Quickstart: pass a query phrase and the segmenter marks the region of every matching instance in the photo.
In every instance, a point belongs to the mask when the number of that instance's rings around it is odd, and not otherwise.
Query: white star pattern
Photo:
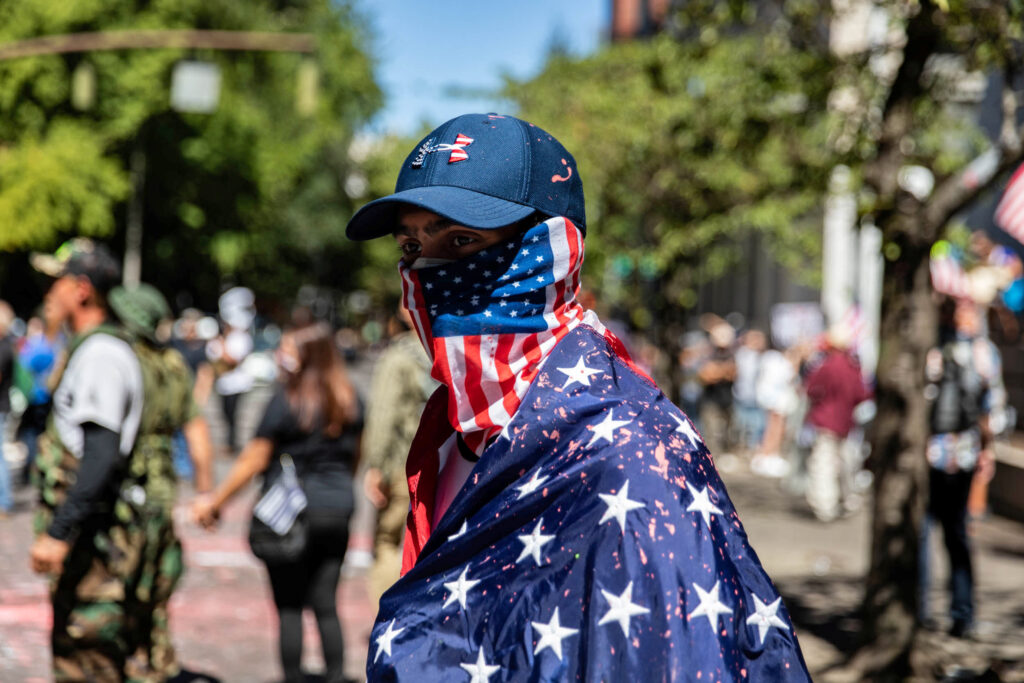
[[[609,604],[609,609],[597,624],[602,625],[612,622],[617,622],[621,627],[624,637],[629,638],[630,621],[633,616],[649,613],[649,609],[631,602],[633,586],[634,582],[630,581],[623,593],[618,596],[602,589],[602,594]]]
[[[468,270],[475,270],[476,268],[476,264],[474,263],[470,263],[468,266]]]
[[[690,619],[703,616],[707,617],[713,631],[717,632],[718,628],[718,616],[721,614],[731,614],[732,610],[719,600],[720,581],[716,581],[712,588],[706,592],[695,583],[692,584],[698,595],[700,603],[688,616]]]
[[[577,633],[578,629],[567,628],[561,626],[559,616],[559,608],[556,607],[551,620],[546,624],[542,622],[531,622],[532,626],[541,637],[535,647],[534,654],[536,655],[546,648],[551,648],[561,662],[563,657],[562,646],[562,640]]]
[[[378,659],[383,651],[389,658],[392,654],[392,642],[405,628],[393,629],[396,620],[393,619],[388,625],[387,629],[376,640],[378,648],[374,658],[375,663]]]
[[[687,419],[682,419],[673,413],[670,413],[671,417],[676,421],[678,425],[675,431],[684,434],[690,442],[692,447],[698,447],[700,437]]]
[[[467,521],[463,520],[462,524],[459,530],[455,533],[451,535],[447,539],[449,542],[458,538],[464,535],[467,531]]]
[[[563,390],[569,387],[574,383],[579,383],[586,386],[591,386],[590,378],[592,375],[600,373],[600,370],[590,368],[585,365],[583,356],[580,356],[575,366],[570,368],[557,368],[557,370],[568,376],[562,388]]]
[[[543,276],[537,276],[536,280],[538,283],[542,283],[544,280]]]
[[[755,594],[751,594],[755,604],[755,613],[748,618],[746,622],[748,625],[752,624],[758,627],[760,642],[763,646],[767,634],[771,626],[788,630],[788,627],[783,620],[776,615],[781,602],[781,597],[777,598],[774,602],[767,604],[763,603]]]
[[[488,683],[491,676],[501,669],[499,665],[488,665],[485,658],[482,645],[479,649],[478,657],[475,663],[461,663],[460,667],[467,671],[471,675],[471,679],[470,683]]]
[[[707,485],[699,492],[688,482],[686,482],[686,487],[695,500],[686,508],[686,512],[696,511],[700,513],[709,529],[710,529],[710,514],[714,514],[723,515],[722,510],[710,502]]]
[[[458,276],[453,279],[454,283],[459,284],[462,282],[462,278],[459,276]]]
[[[433,288],[433,284],[428,282],[424,284],[425,288],[429,290]]]
[[[522,253],[523,256],[528,256],[530,252],[529,253],[529,249],[524,248],[521,253]]]
[[[452,592],[451,593],[442,607],[442,609],[446,608],[457,601],[464,610],[467,607],[466,602],[469,590],[481,582],[478,580],[468,580],[467,576],[468,572],[468,566],[464,568],[457,581],[444,583],[444,587]]]
[[[532,533],[528,535],[519,535],[517,539],[524,544],[524,548],[516,561],[517,564],[526,558],[532,556],[537,566],[541,566],[541,551],[544,545],[552,541],[556,535],[547,535],[541,534],[541,530],[543,523],[542,517],[538,521]]]
[[[608,414],[603,421],[592,428],[593,436],[588,445],[589,448],[602,438],[606,440],[610,443],[613,443],[612,436],[616,429],[632,422],[631,420],[618,421],[614,419],[613,410],[609,410]]]
[[[519,495],[517,496],[517,500],[521,499],[537,490],[543,483],[549,479],[549,475],[540,476],[540,470],[538,469],[526,484],[516,487],[519,491]]]
[[[598,494],[602,501],[607,505],[607,509],[598,523],[599,526],[610,519],[615,519],[619,524],[621,530],[624,534],[626,516],[629,511],[646,507],[644,503],[628,499],[629,480],[627,479],[617,494]]]
[[[484,311],[484,316],[488,318],[492,317],[492,314],[489,309]]]
[[[535,260],[537,261],[535,262],[543,262],[544,260],[543,256],[537,256]]]

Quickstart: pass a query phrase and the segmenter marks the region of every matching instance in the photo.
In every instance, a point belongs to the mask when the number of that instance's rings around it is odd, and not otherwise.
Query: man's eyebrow
[[[440,217],[438,219],[424,226],[423,229],[430,237],[450,227],[455,224],[451,219]],[[396,236],[401,235],[410,236],[412,232],[412,228],[404,224],[400,223],[392,234]]]

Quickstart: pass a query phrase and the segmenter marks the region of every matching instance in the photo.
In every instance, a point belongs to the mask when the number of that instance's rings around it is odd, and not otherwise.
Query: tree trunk
[[[870,434],[874,488],[871,556],[863,609],[862,645],[851,664],[872,681],[901,680],[910,673],[910,658],[915,634],[918,596],[919,532],[925,508],[927,477],[925,449],[929,432],[928,405],[924,395],[924,365],[926,352],[935,345],[937,337],[937,317],[929,280],[929,245],[913,239],[903,230],[886,230],[888,243],[900,246],[899,257],[886,263],[880,329],[881,340],[876,401],[879,409]]]

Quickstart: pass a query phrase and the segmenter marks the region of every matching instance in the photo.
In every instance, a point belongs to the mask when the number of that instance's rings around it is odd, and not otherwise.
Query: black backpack
[[[939,434],[965,431],[976,425],[982,413],[982,402],[985,390],[985,382],[974,366],[972,348],[963,364],[957,361],[954,352],[957,342],[944,345],[942,349],[943,363],[942,377],[937,381],[938,393],[931,409],[931,425],[932,433]]]

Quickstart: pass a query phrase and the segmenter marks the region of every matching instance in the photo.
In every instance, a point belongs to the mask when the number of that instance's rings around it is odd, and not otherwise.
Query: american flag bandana
[[[514,241],[452,264],[418,271],[402,268],[407,305],[426,348],[433,353],[435,377],[445,383],[427,404],[408,462],[411,508],[403,562],[406,573],[383,597],[372,634],[366,674],[369,681],[649,681],[810,681],[787,611],[752,548],[700,436],[689,421],[629,359],[620,343],[575,302],[583,240],[571,222],[558,218],[537,226]],[[431,526],[440,447],[457,428],[467,437],[496,433],[497,438],[479,441],[481,456],[445,514]],[[496,357],[507,372],[487,366]]]
[[[629,367],[606,336],[584,322],[565,335],[548,357],[501,435],[489,444],[449,508],[421,542],[414,566],[384,595],[372,634],[366,674],[370,681],[647,681],[805,681],[810,680],[786,608],[755,555],[703,442],[686,416],[647,379]],[[428,405],[410,457],[443,441],[452,428],[440,419],[448,395],[438,392]],[[410,470],[415,509],[417,473]]]
[[[511,240],[452,263],[416,270],[402,263],[403,303],[411,314],[417,332],[433,363],[431,375],[449,389],[448,420],[478,455],[487,441],[509,423],[542,363],[561,338],[586,317],[590,324],[612,338],[593,314],[588,314],[576,301],[583,258],[583,235],[569,219],[559,217],[547,220]]]

